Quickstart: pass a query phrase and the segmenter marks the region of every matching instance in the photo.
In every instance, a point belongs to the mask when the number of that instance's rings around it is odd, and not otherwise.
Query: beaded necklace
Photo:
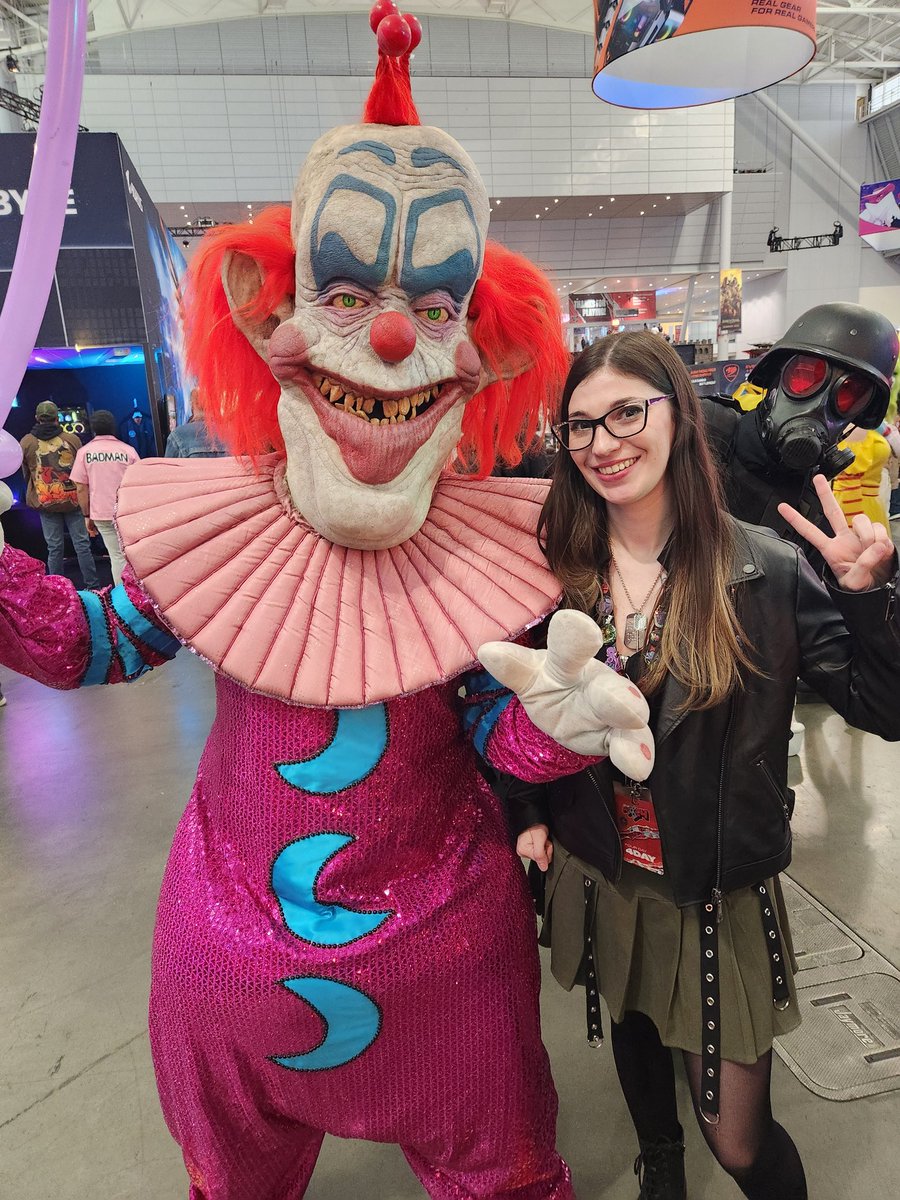
[[[616,645],[617,638],[612,597],[608,581],[605,577],[601,577],[600,582],[601,591],[594,612],[603,636],[606,664],[619,673],[624,672],[624,664]],[[646,664],[652,663],[658,655],[662,631],[665,623],[666,611],[662,601],[654,612],[641,653]]]

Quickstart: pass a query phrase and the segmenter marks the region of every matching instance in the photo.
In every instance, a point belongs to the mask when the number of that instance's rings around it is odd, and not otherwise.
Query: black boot
[[[683,1135],[676,1140],[663,1137],[650,1141],[640,1141],[641,1152],[635,1161],[634,1170],[641,1188],[638,1200],[686,1200],[686,1183],[684,1167],[684,1143]]]

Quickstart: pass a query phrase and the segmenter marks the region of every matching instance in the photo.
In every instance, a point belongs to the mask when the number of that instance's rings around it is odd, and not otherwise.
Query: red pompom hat
[[[378,60],[375,77],[362,117],[365,123],[399,126],[421,125],[421,122],[411,93],[410,58],[423,37],[421,26],[416,17],[409,14],[401,14],[394,0],[376,0],[370,12],[370,25],[378,41]]]

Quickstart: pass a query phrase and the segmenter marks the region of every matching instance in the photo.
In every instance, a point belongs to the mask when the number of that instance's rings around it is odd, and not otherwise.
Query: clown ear
[[[229,251],[222,257],[222,283],[234,323],[245,336],[260,356],[264,357],[268,340],[281,322],[293,314],[292,297],[285,296],[274,308],[262,302],[264,275],[260,265],[251,255],[235,251]]]
[[[295,255],[290,230],[290,207],[273,205],[251,221],[236,225],[224,225],[208,230],[192,258],[186,277],[183,311],[185,350],[189,369],[196,378],[210,429],[228,445],[231,454],[255,456],[283,446],[276,415],[280,389],[264,357],[266,340],[280,320],[293,311]]]

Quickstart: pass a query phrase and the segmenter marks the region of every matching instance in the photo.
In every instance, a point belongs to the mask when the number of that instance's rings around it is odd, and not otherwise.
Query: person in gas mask
[[[722,467],[728,507],[734,516],[750,523],[767,526],[794,541],[798,537],[778,513],[778,503],[788,502],[815,524],[822,523],[822,511],[811,480],[819,472],[831,481],[853,462],[852,449],[838,446],[848,428],[877,429],[883,422],[890,397],[892,375],[900,348],[895,327],[883,315],[855,304],[837,302],[817,306],[798,318],[751,372],[747,382],[766,391],[756,409],[741,413],[727,396],[706,400],[703,406],[708,435]]]

